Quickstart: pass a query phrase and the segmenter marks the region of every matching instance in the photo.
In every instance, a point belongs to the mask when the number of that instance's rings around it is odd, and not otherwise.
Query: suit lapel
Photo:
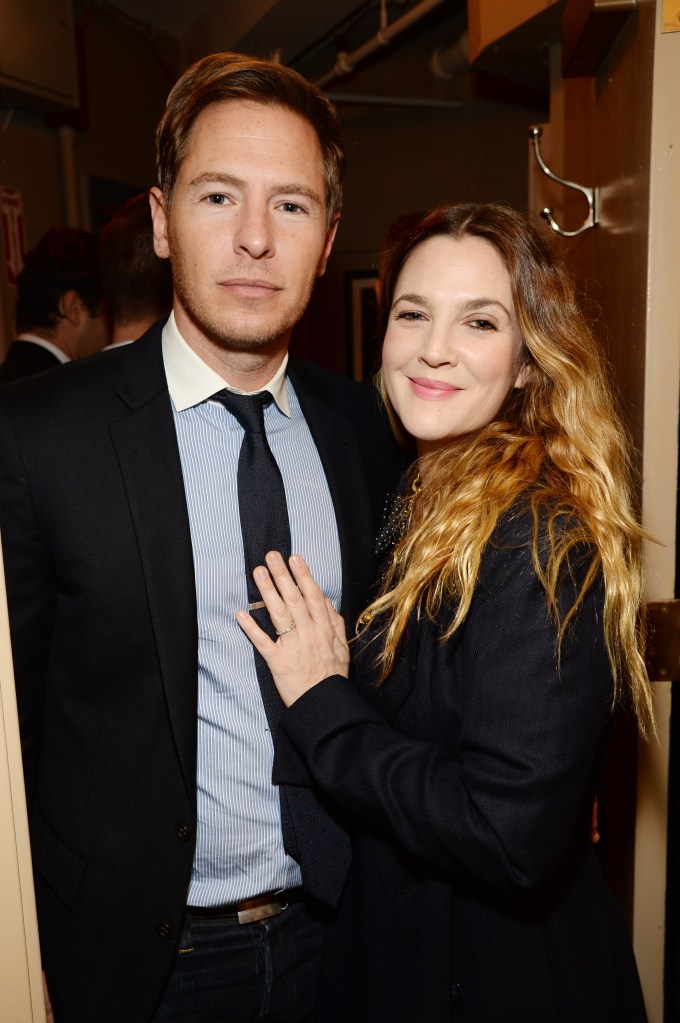
[[[122,383],[117,392],[130,411],[111,425],[110,433],[119,461],[139,546],[159,662],[171,724],[188,791],[193,799],[195,788],[197,671],[196,601],[192,549],[178,446],[161,353],[161,325],[156,325],[147,335],[129,347],[123,361]]]
[[[364,665],[359,676],[363,694],[390,725],[394,725],[397,718],[409,697],[416,687],[418,678],[427,678],[427,666],[423,664],[423,658],[426,648],[422,641],[423,630],[419,626],[416,613],[410,615],[408,630],[401,656],[398,656],[394,670],[380,687],[374,686],[375,670],[372,663],[374,655],[370,643],[363,657]]]
[[[342,557],[342,612],[349,629],[353,629],[355,620],[365,603],[368,591],[375,578],[375,561],[372,511],[364,474],[362,460],[352,423],[332,408],[332,393],[305,365],[291,360],[289,367],[289,375],[321,459],[334,506]]]

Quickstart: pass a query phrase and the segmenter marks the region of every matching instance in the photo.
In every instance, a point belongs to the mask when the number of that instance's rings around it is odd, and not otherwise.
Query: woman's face
[[[392,404],[405,429],[415,438],[419,456],[442,447],[452,438],[487,425],[494,418],[511,389],[523,385],[527,367],[520,367],[522,341],[513,301],[509,275],[496,249],[487,241],[470,235],[458,240],[448,236],[435,236],[421,243],[406,260],[397,279],[382,355],[384,382]]]

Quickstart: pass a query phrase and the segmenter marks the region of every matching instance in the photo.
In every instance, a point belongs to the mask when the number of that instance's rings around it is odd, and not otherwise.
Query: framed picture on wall
[[[369,379],[376,371],[379,352],[379,332],[376,295],[375,291],[376,275],[374,270],[349,272],[345,274],[345,308],[347,343],[347,358],[348,372],[355,381]]]

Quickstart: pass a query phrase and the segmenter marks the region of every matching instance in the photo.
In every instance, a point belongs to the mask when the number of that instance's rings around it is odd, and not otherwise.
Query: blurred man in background
[[[16,311],[17,340],[13,342],[0,369],[0,384],[36,374],[99,351],[107,341],[107,327],[102,307],[102,295],[97,238],[88,232],[73,228],[51,228],[28,253],[17,282],[18,297]]]
[[[148,193],[142,193],[128,200],[113,216],[101,232],[101,251],[102,283],[112,327],[110,347],[128,343],[140,337],[161,317],[168,314],[172,306],[172,283],[169,260],[158,258],[155,252]]]

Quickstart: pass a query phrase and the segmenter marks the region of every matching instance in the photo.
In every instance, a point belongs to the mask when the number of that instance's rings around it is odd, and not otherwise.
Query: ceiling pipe
[[[435,108],[440,109],[457,109],[463,106],[462,101],[454,100],[429,99],[418,97],[398,97],[360,94],[347,92],[343,93],[330,93],[326,95],[335,104],[341,103],[379,106]]]
[[[78,169],[76,151],[76,136],[74,128],[69,125],[61,125],[58,129],[58,136],[65,216],[65,225],[81,229],[82,225],[78,185]]]
[[[361,46],[350,53],[343,52],[338,54],[334,67],[316,80],[315,84],[321,88],[325,88],[329,83],[342,76],[351,73],[357,64],[381,47],[389,45],[392,39],[433,10],[442,4],[446,0],[420,0],[422,1],[390,25],[380,29],[378,33]]]
[[[440,46],[432,53],[430,61],[430,70],[435,78],[449,80],[455,78],[457,74],[469,70],[469,55],[468,34],[466,30],[448,46]]]

